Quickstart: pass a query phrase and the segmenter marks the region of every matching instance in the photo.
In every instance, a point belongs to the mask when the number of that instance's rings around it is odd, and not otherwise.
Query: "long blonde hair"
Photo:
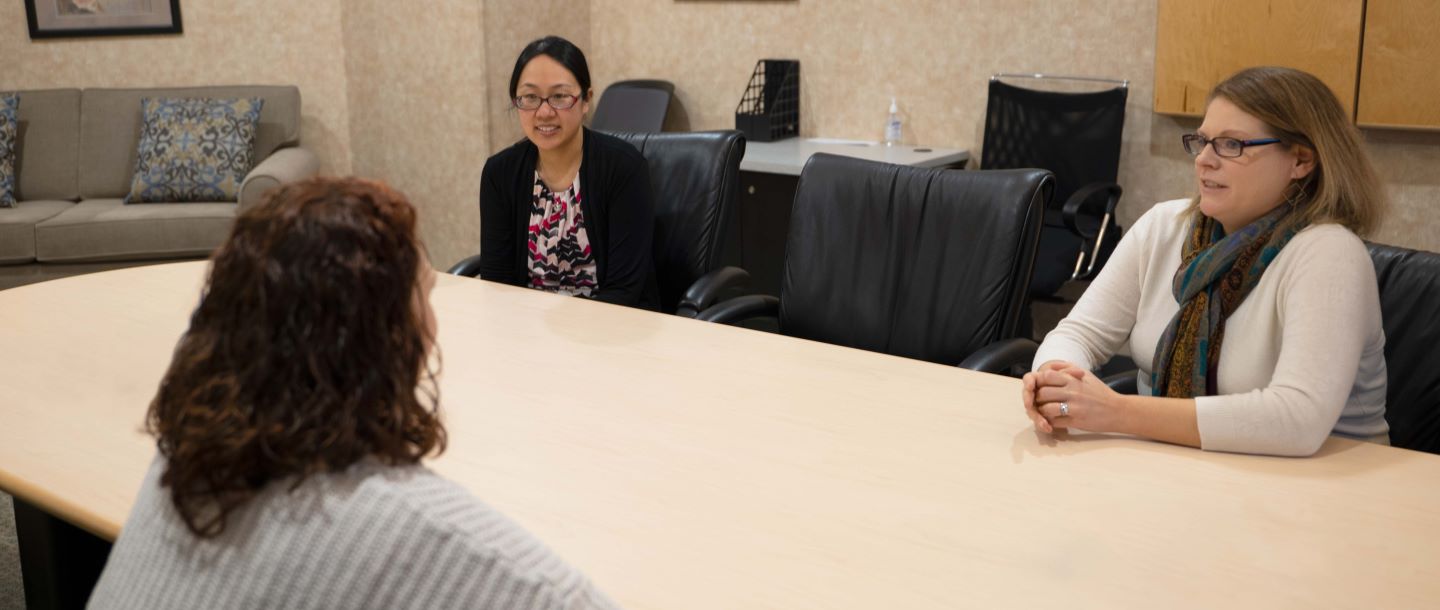
[[[1245,69],[1227,78],[1211,91],[1209,100],[1222,97],[1263,122],[1285,143],[1302,145],[1315,151],[1316,165],[1310,175],[1297,181],[1296,212],[1287,220],[1297,223],[1337,223],[1364,237],[1379,224],[1388,206],[1387,198],[1365,149],[1361,136],[1330,89],[1313,75],[1296,69],[1266,66]]]

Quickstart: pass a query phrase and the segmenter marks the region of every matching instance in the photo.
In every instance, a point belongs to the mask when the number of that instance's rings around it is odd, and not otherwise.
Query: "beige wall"
[[[509,104],[508,84],[517,55],[529,42],[547,35],[558,35],[570,40],[586,52],[593,78],[599,59],[591,51],[591,23],[590,2],[566,0],[485,0],[486,17],[483,55],[488,75],[483,92],[490,106],[489,119],[489,143],[493,151],[499,151],[524,137],[517,119]]]
[[[186,0],[181,3],[184,31],[181,35],[31,41],[28,36],[23,2],[0,2],[0,90],[57,87],[130,87],[226,84],[294,84],[300,88],[302,99],[302,142],[320,155],[323,172],[349,173],[351,152],[344,72],[335,68],[343,63],[340,0],[254,0],[242,3],[220,0]]]
[[[1440,133],[1403,132],[1380,130],[1366,130],[1366,138],[1380,174],[1387,184],[1392,206],[1383,227],[1373,237],[1375,241],[1440,252]]]
[[[422,231],[437,265],[446,266],[478,249],[478,175],[486,156],[521,137],[505,91],[515,56],[526,41],[551,32],[579,43],[590,59],[596,93],[617,79],[655,77],[672,80],[693,129],[733,128],[733,111],[756,59],[767,57],[799,58],[803,68],[803,135],[879,139],[890,95],[899,96],[908,142],[967,147],[978,157],[985,102],[984,81],[999,71],[1100,75],[1127,78],[1132,82],[1122,163],[1122,220],[1128,223],[1156,201],[1190,193],[1190,163],[1175,141],[1196,122],[1154,115],[1152,108],[1155,0],[871,0],[766,2],[651,0],[439,0],[420,11],[382,0],[312,0],[307,2],[187,0],[183,4],[186,33],[180,36],[78,39],[32,42],[25,33],[22,2],[0,3],[0,89],[63,86],[134,86],[236,83],[295,83],[304,97],[303,143],[320,154],[325,173],[355,173],[387,180],[408,193],[422,210]],[[1396,206],[1377,237],[1380,241],[1440,251],[1440,134],[1371,131],[1366,134]]]
[[[350,136],[353,142],[354,173],[387,181],[410,197],[420,211],[420,230],[434,264],[442,269],[479,250],[478,173],[490,151],[486,141],[488,102],[483,93],[487,79],[482,53],[483,10],[479,1],[430,3],[421,11],[413,5],[385,0],[343,0],[345,55],[343,71],[349,81]]]
[[[733,113],[756,59],[795,58],[802,64],[802,135],[880,140],[890,95],[899,97],[908,143],[969,148],[977,160],[983,131],[987,77],[996,72],[1036,72],[1117,77],[1132,81],[1119,180],[1126,192],[1121,205],[1122,222],[1128,223],[1157,201],[1190,195],[1191,163],[1178,146],[1179,135],[1199,123],[1152,114],[1156,5],[1155,0],[871,0],[767,2],[734,2],[655,0],[591,0],[591,47],[597,88],[619,79],[650,77],[673,80],[694,129],[733,128]],[[1379,241],[1440,251],[1440,134],[1370,132],[1366,136],[1395,203],[1390,218],[1375,237]]]

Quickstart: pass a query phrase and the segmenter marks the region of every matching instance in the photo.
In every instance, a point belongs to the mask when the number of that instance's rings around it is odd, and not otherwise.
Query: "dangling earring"
[[[1292,209],[1299,206],[1305,202],[1305,185],[1302,185],[1302,178],[1291,182],[1284,195],[1285,201]],[[1305,184],[1308,185],[1308,180],[1304,180]]]

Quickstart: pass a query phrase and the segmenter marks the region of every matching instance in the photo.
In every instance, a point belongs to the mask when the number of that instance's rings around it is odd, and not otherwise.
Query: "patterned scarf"
[[[1182,261],[1173,279],[1173,292],[1181,307],[1166,328],[1157,345],[1150,381],[1153,395],[1186,398],[1218,394],[1216,377],[1226,321],[1259,281],[1267,267],[1302,226],[1289,226],[1277,232],[1276,227],[1295,208],[1284,204],[1232,234],[1226,236],[1220,223],[1197,212],[1182,252]]]

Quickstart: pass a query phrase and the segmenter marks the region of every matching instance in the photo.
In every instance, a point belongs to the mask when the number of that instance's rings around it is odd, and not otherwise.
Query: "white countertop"
[[[936,167],[963,164],[969,159],[969,150],[904,144],[889,146],[877,142],[815,138],[789,138],[773,142],[747,142],[745,153],[740,165],[740,170],[746,171],[799,176],[807,160],[814,154],[821,152],[883,162],[921,167]]]

